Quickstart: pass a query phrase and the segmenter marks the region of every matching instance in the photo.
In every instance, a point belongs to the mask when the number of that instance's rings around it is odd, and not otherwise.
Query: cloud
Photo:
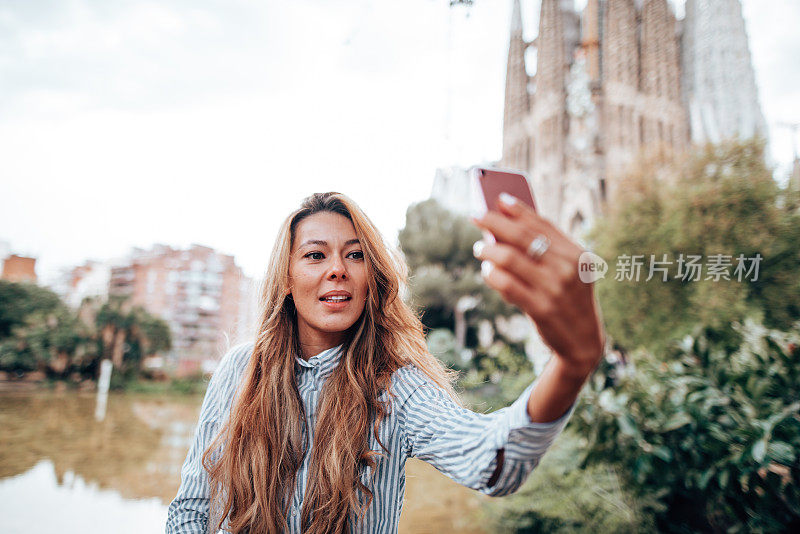
[[[260,24],[266,17],[267,7],[254,3],[248,6],[233,2],[221,10],[215,2],[131,2],[113,3],[85,0],[70,0],[43,6],[41,2],[4,4],[0,12],[0,75],[6,82],[0,113],[6,116],[76,111],[100,107],[120,109],[163,109],[186,104],[200,98],[266,86],[268,78],[254,55],[263,46],[270,47],[264,28],[278,25]]]
[[[0,226],[7,229],[12,244],[39,256],[46,271],[57,264],[80,263],[85,257],[106,258],[124,253],[130,246],[164,242],[179,246],[200,242],[234,254],[250,275],[261,271],[279,223],[308,193],[339,189],[358,201],[393,242],[409,203],[427,197],[436,166],[454,162],[443,155],[447,83],[443,72],[449,58],[463,57],[450,75],[452,116],[471,119],[449,125],[464,160],[499,151],[500,119],[480,104],[489,90],[496,110],[502,109],[502,74],[505,16],[471,21],[471,39],[455,35],[449,53],[444,46],[449,14],[446,2],[428,0],[370,8],[371,2],[248,2],[186,1],[155,3],[71,0],[30,7],[26,2],[0,8],[0,74],[5,82],[0,100]],[[487,19],[500,23],[494,30],[486,29]],[[482,80],[458,70],[480,71]],[[463,22],[463,12],[449,23]],[[496,17],[487,3],[485,13]]]
[[[490,161],[500,157],[503,97],[510,2],[479,0],[472,8],[449,10],[447,0],[411,0],[405,3],[362,0],[180,0],[149,2],[126,0],[19,0],[0,3],[0,227],[15,249],[38,255],[45,268],[122,254],[131,247],[163,242],[179,246],[200,242],[233,254],[250,275],[261,273],[280,220],[309,193],[337,189],[355,198],[392,242],[403,223],[407,205],[428,196],[436,166]],[[749,24],[762,97],[771,105],[792,106],[797,84],[773,90],[770,75],[778,67],[780,76],[798,76],[792,60],[796,47],[760,48],[756,41],[775,24],[781,36],[791,31],[792,17],[770,22],[775,12],[763,8],[764,16]],[[762,69],[760,58],[774,54],[783,59]],[[535,2],[524,3],[526,20],[535,20]],[[745,2],[747,17],[754,3]]]

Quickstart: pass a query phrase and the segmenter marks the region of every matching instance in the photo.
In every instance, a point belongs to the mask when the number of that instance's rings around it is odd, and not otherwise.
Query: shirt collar
[[[338,346],[328,349],[306,360],[296,355],[296,362],[302,367],[323,371],[331,369],[337,365],[341,357],[343,344]]]

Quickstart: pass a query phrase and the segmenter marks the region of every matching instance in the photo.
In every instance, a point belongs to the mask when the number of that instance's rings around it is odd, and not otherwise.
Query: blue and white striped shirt
[[[575,405],[556,421],[545,423],[532,423],[527,413],[527,403],[534,381],[511,406],[484,415],[458,406],[446,393],[415,366],[409,365],[395,371],[390,386],[396,397],[392,400],[391,413],[384,418],[379,429],[380,438],[390,453],[386,455],[370,431],[370,448],[385,455],[378,460],[374,482],[370,482],[369,467],[362,475],[362,480],[375,494],[363,520],[351,525],[351,533],[396,533],[403,504],[405,485],[405,462],[409,456],[427,461],[456,482],[491,496],[507,495],[517,490],[567,423]],[[209,528],[209,495],[207,475],[201,464],[201,456],[229,414],[241,378],[253,349],[251,343],[237,346],[227,352],[211,380],[203,402],[195,437],[181,470],[181,484],[177,495],[169,506],[166,534],[207,533]],[[309,437],[312,445],[317,414],[316,410],[322,386],[338,364],[342,353],[341,346],[324,351],[308,360],[297,358],[298,388],[305,407]],[[288,518],[289,533],[300,534],[301,509],[307,483],[310,454],[307,454],[297,474],[297,483]],[[497,465],[499,449],[504,449],[502,469],[494,484],[488,485]],[[390,398],[384,391],[382,399]]]

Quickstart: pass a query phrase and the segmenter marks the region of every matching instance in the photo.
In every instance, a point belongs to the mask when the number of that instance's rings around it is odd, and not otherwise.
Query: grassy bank
[[[132,393],[152,395],[176,395],[199,396],[204,394],[210,381],[202,376],[196,376],[181,378],[173,378],[165,380],[129,379],[112,375],[110,387],[112,392]],[[31,391],[77,391],[92,392],[97,390],[96,381],[88,380],[77,382],[70,380],[44,379],[42,380],[0,380],[0,392]]]

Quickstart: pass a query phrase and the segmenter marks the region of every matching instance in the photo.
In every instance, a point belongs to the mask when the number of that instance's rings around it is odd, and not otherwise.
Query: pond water
[[[177,493],[181,465],[190,446],[202,399],[198,397],[156,397],[152,395],[111,394],[108,400],[106,417],[100,422],[95,420],[95,395],[75,392],[15,392],[0,394],[0,530],[4,533],[126,533],[163,532],[168,504]],[[479,508],[485,497],[453,482],[427,464],[411,459],[407,465],[406,499],[399,532],[459,532],[479,534],[487,531],[480,527]]]

